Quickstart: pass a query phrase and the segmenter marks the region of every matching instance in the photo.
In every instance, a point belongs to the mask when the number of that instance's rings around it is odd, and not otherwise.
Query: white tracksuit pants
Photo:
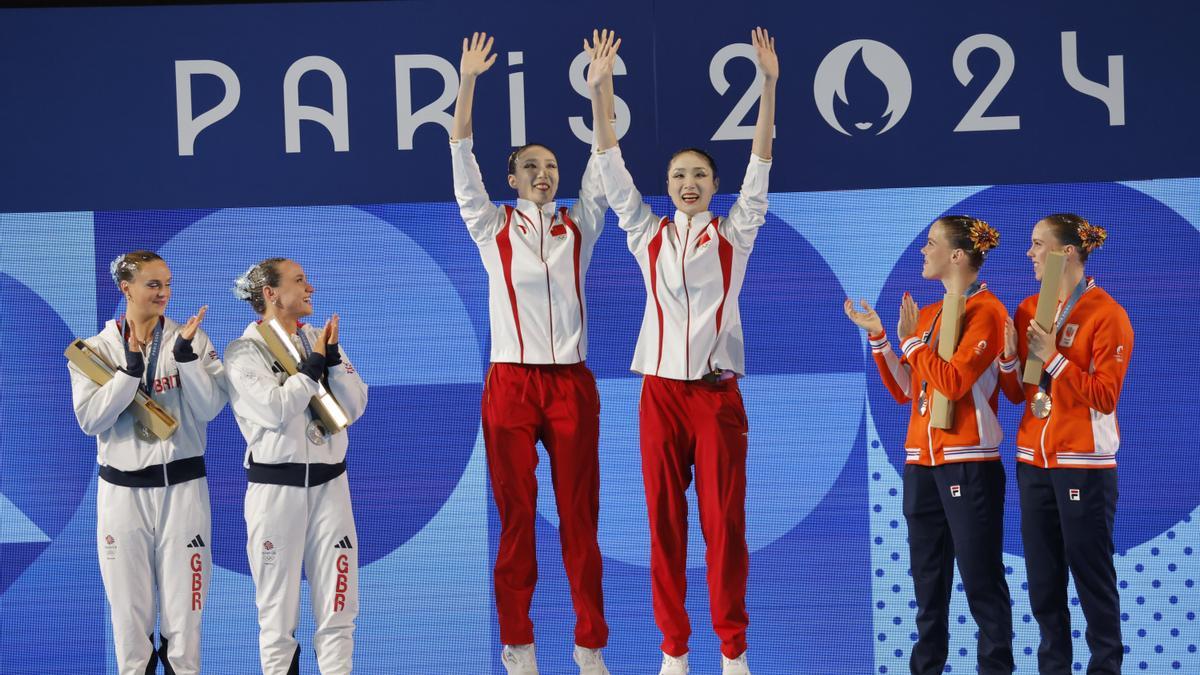
[[[358,545],[346,473],[326,483],[308,488],[256,483],[248,483],[245,504],[248,556],[255,585],[260,631],[260,659],[264,675],[289,675],[298,657],[298,645],[294,635],[298,624],[302,565],[309,581],[316,630],[312,641],[322,675],[350,674],[352,666],[354,621],[358,613]]]
[[[99,478],[97,492],[97,540],[100,570],[110,607],[117,664],[120,675],[144,675],[151,663],[161,657],[177,675],[195,675],[200,673],[201,618],[211,576],[211,511],[207,481],[204,477],[165,487],[133,488],[118,486]],[[162,647],[155,653],[153,634],[156,616],[156,598]]]

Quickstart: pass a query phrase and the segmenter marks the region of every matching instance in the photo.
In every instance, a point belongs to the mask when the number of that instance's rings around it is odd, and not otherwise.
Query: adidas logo
[[[334,549],[352,549],[353,547],[350,541],[348,536],[344,536],[339,542],[335,544]]]
[[[201,536],[199,534],[192,540],[187,544],[187,548],[201,548],[206,546]]]

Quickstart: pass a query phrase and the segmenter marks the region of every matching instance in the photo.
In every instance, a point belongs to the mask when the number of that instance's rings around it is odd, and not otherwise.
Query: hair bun
[[[114,283],[119,286],[120,282],[119,275],[121,268],[125,261],[126,254],[121,254],[112,260],[109,267],[110,275]]]
[[[1096,249],[1102,247],[1107,237],[1107,233],[1104,228],[1084,221],[1077,228],[1077,233],[1081,241],[1081,246],[1087,253],[1091,253]]]
[[[998,231],[986,222],[980,219],[974,219],[969,229],[969,236],[976,250],[983,254],[988,252],[998,246],[1000,240],[1000,236]]]
[[[252,277],[258,268],[258,263],[250,267],[241,275],[235,279],[234,285],[231,289],[234,296],[240,300],[247,301],[253,298],[254,284]]]

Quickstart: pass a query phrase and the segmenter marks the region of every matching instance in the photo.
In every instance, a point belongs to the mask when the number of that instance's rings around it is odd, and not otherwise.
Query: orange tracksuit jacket
[[[1053,379],[1050,388],[1052,406],[1049,416],[1041,420],[1033,415],[1029,403],[1038,390],[1038,386],[1022,383],[1022,365],[1028,356],[1026,330],[1036,311],[1037,295],[1030,296],[1019,305],[1014,322],[1018,338],[1017,358],[1001,362],[1001,386],[1010,402],[1026,405],[1017,436],[1017,460],[1043,468],[1114,468],[1120,439],[1116,413],[1117,404],[1133,347],[1133,330],[1126,311],[1089,277],[1086,289],[1057,336],[1057,353],[1045,363],[1044,370]]]
[[[947,362],[938,356],[936,339],[927,344],[920,337],[936,329],[935,320],[943,303],[939,301],[920,309],[916,334],[902,342],[902,358],[893,353],[885,332],[868,336],[874,359],[886,387],[899,403],[912,402],[906,445],[906,463],[929,466],[952,462],[999,460],[998,448],[1003,436],[997,417],[998,366],[997,358],[1002,349],[1007,311],[1001,302],[984,285],[967,299],[959,344],[951,360]],[[950,429],[937,429],[930,426],[930,410],[935,389],[955,402],[953,423]],[[928,382],[929,409],[922,415],[917,401],[923,382]]]

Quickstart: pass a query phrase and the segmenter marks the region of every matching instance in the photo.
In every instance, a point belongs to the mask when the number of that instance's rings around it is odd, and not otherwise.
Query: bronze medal
[[[1052,408],[1052,401],[1050,395],[1046,392],[1042,391],[1038,391],[1034,396],[1031,402],[1030,407],[1031,411],[1036,418],[1040,419],[1044,419],[1048,417]]]

